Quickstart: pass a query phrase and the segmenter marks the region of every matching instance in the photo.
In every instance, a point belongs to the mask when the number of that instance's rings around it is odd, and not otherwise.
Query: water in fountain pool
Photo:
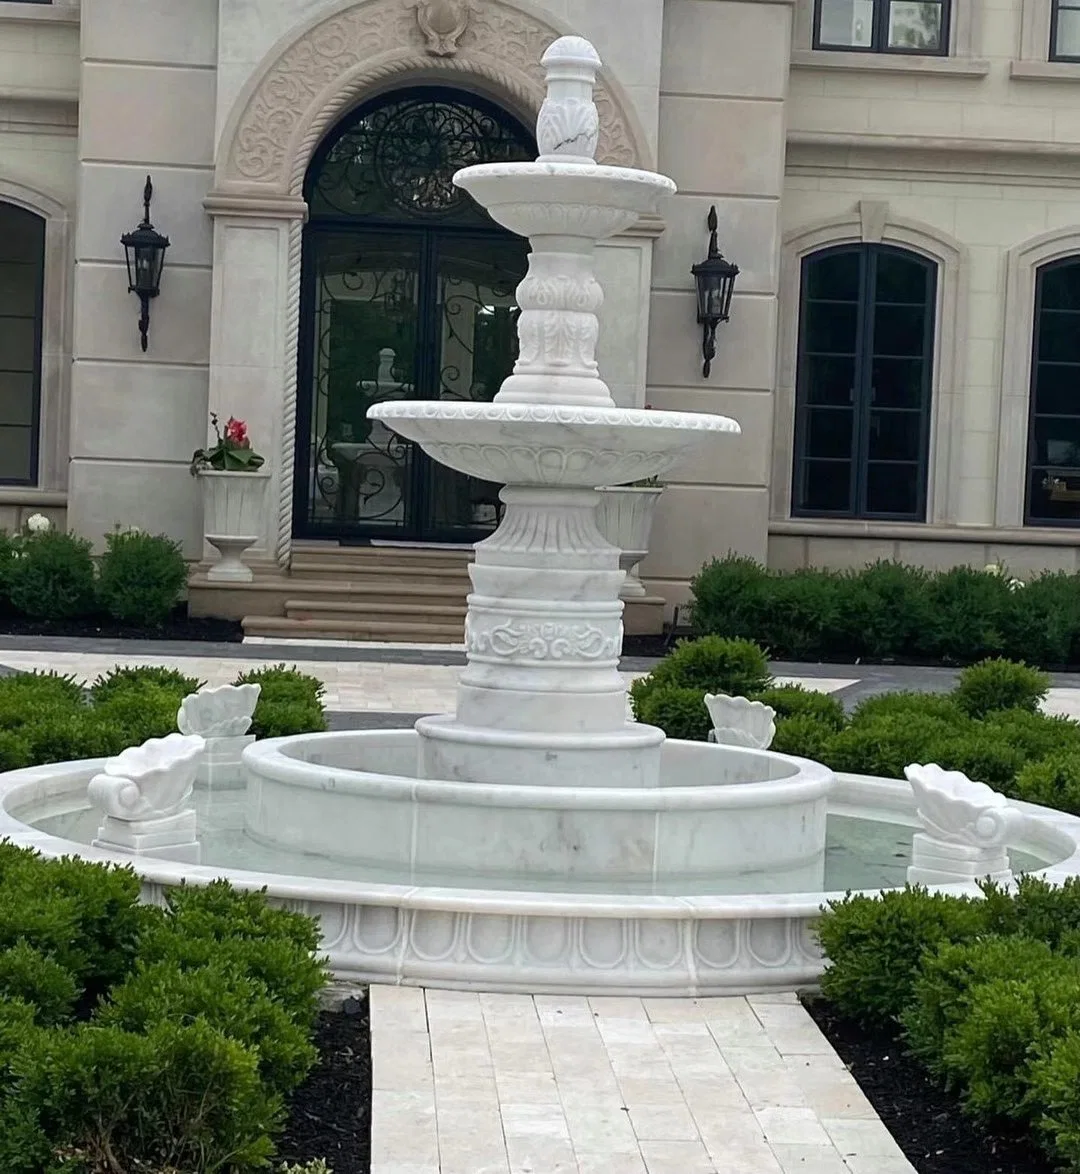
[[[202,790],[196,794],[203,864],[283,875],[298,875],[325,879],[408,885],[410,877],[403,873],[398,875],[323,856],[261,845],[246,835],[243,828],[244,792],[210,793]],[[912,826],[833,814],[828,816],[824,892],[903,887],[911,857]],[[29,823],[51,835],[88,845],[96,835],[100,814],[83,804],[37,817],[31,812],[22,813]],[[751,877],[743,887],[734,890],[729,880],[717,885],[701,884],[688,893],[684,884],[674,895],[719,895],[755,891]],[[1010,852],[1011,866],[1017,873],[1044,866],[1043,862],[1021,851]],[[585,893],[598,890],[596,885],[566,883],[549,885],[553,891]],[[512,891],[531,887],[509,875],[499,880],[499,887]],[[460,886],[491,888],[489,880],[470,886],[465,878]],[[630,894],[640,890],[620,885],[617,891]],[[665,893],[663,885],[649,891]]]

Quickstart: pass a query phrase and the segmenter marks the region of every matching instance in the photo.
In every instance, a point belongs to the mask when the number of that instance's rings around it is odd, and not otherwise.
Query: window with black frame
[[[1037,273],[1029,425],[1028,473],[1026,520],[1031,525],[1080,525],[1080,395],[1077,390],[1080,377],[1080,255],[1042,267]]]
[[[908,521],[925,521],[937,274],[936,263],[913,252],[886,246],[857,244],[830,248],[804,258],[802,271],[792,512],[796,516],[842,517]]]
[[[1080,62],[1080,0],[1052,0],[1050,60]]]
[[[40,403],[42,304],[44,261],[45,221],[34,213],[11,204],[0,202],[0,484],[31,485],[37,480],[38,434]]]
[[[951,0],[815,0],[814,45],[815,49],[925,55],[946,55],[948,51]]]

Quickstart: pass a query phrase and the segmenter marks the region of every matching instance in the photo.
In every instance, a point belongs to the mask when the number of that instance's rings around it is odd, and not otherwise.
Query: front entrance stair
[[[467,568],[473,556],[470,549],[385,546],[352,547],[326,543],[297,541],[294,545],[288,575],[259,573],[251,584],[217,584],[198,572],[191,581],[190,606],[193,614],[242,618],[245,635],[269,638],[341,639],[393,643],[462,644],[468,594],[472,587]],[[658,634],[663,628],[663,600],[650,598],[628,603],[625,622],[628,634]]]

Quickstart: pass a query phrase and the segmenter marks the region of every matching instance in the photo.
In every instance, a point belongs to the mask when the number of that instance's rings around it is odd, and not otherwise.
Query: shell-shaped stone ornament
[[[205,750],[205,739],[199,736],[174,733],[160,739],[152,739],[106,761],[103,772],[93,777],[88,786],[88,798],[107,815],[120,820],[150,820],[174,814],[190,800],[200,760]]]
[[[716,743],[765,750],[770,746],[775,736],[775,711],[767,705],[740,697],[707,694],[704,700],[712,721]]]
[[[227,685],[202,689],[184,698],[177,715],[177,725],[182,734],[213,738],[240,737],[248,732],[261,691],[261,686],[257,684]]]
[[[914,793],[919,818],[926,832],[936,840],[982,848],[1004,847],[1021,827],[1026,818],[1007,798],[984,783],[972,780],[962,772],[946,770],[935,764],[912,764],[904,770]]]

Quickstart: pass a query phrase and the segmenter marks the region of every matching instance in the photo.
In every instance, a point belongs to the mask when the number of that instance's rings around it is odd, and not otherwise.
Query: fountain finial
[[[537,139],[540,150],[539,162],[594,164],[599,138],[599,114],[593,98],[597,75],[603,64],[592,43],[580,37],[568,36],[555,41],[544,54],[542,61],[547,70],[547,95],[539,113],[537,124]]]

